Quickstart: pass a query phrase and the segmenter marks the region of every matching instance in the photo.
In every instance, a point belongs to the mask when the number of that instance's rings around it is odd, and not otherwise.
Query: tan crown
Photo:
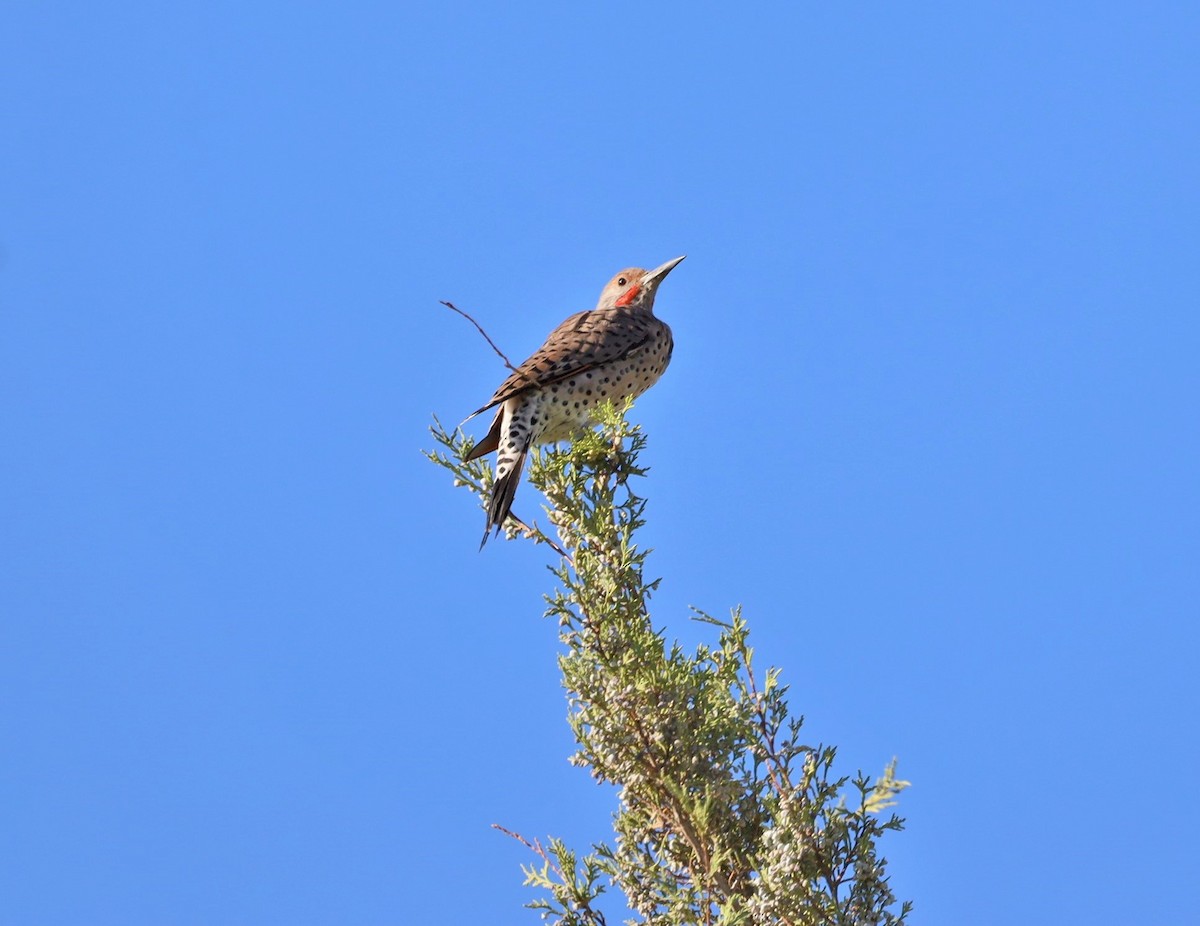
[[[603,308],[617,306],[637,306],[647,308],[652,307],[657,288],[666,276],[685,257],[681,256],[649,271],[641,268],[628,268],[621,271],[613,277],[601,292],[597,308]]]

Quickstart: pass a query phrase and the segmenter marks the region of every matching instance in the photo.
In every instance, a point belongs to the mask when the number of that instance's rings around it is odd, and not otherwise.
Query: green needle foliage
[[[634,542],[647,505],[631,482],[647,472],[637,464],[646,437],[611,405],[597,412],[599,429],[582,432],[569,447],[553,447],[533,454],[530,480],[549,502],[546,512],[557,538],[510,519],[505,532],[555,549],[559,587],[546,598],[566,650],[558,657],[578,748],[570,761],[620,790],[614,842],[597,844],[583,857],[557,840],[531,842],[512,833],[541,858],[524,869],[527,883],[541,890],[530,904],[546,922],[566,926],[604,926],[606,919],[599,902],[609,885],[619,886],[639,922],[650,926],[804,924],[898,924],[904,922],[911,904],[897,904],[876,845],[884,832],[902,829],[902,818],[882,814],[909,783],[896,778],[894,759],[877,780],[834,776],[835,747],[801,742],[802,717],[791,717],[778,669],[756,670],[747,625],[738,610],[726,622],[697,611],[695,618],[713,626],[717,642],[689,654],[653,627],[647,603],[658,582],[643,578],[647,551]],[[427,456],[453,473],[455,483],[486,499],[493,475],[485,461],[461,462],[472,440],[437,423],[432,432],[440,447]]]

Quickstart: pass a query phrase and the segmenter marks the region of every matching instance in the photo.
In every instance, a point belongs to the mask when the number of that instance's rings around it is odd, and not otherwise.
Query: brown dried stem
[[[536,381],[527,373],[520,370],[512,364],[508,357],[495,343],[480,324],[468,313],[460,309],[451,302],[442,299],[440,303],[469,321],[484,338],[493,350],[511,372],[521,376],[533,385],[537,385]]]

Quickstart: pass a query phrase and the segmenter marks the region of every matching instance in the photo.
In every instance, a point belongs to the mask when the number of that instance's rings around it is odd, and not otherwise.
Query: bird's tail
[[[487,435],[463,457],[464,462],[471,461],[498,449],[504,411],[503,406],[497,413]]]
[[[480,545],[481,550],[494,529],[498,533],[510,513],[525,461],[528,454],[528,444],[511,460],[511,464],[495,481],[487,512],[487,521],[483,538]],[[498,470],[502,468],[502,461],[498,461]]]

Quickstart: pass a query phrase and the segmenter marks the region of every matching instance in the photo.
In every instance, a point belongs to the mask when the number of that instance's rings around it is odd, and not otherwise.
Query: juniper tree
[[[505,528],[508,539],[525,538],[555,551],[558,587],[546,596],[547,612],[558,624],[563,649],[558,659],[577,748],[570,761],[619,791],[612,841],[597,844],[581,855],[558,839],[530,840],[504,829],[533,850],[539,860],[523,867],[527,883],[540,891],[528,905],[556,926],[606,926],[601,896],[616,885],[639,918],[627,921],[652,926],[808,924],[898,924],[904,922],[911,904],[897,904],[877,844],[884,832],[902,829],[902,818],[886,812],[907,782],[896,779],[894,759],[876,780],[834,774],[835,747],[802,742],[802,717],[791,715],[779,669],[756,667],[746,621],[737,609],[725,620],[697,611],[692,617],[711,626],[716,640],[689,653],[652,626],[648,601],[658,582],[643,575],[648,552],[635,543],[647,506],[634,481],[646,474],[638,462],[646,436],[610,405],[598,413],[599,428],[583,432],[570,444],[534,452],[529,479],[548,501],[545,511],[555,535],[510,518]],[[491,469],[482,461],[463,462],[473,445],[470,438],[436,424],[431,430],[439,447],[427,455],[485,503],[491,488]]]

